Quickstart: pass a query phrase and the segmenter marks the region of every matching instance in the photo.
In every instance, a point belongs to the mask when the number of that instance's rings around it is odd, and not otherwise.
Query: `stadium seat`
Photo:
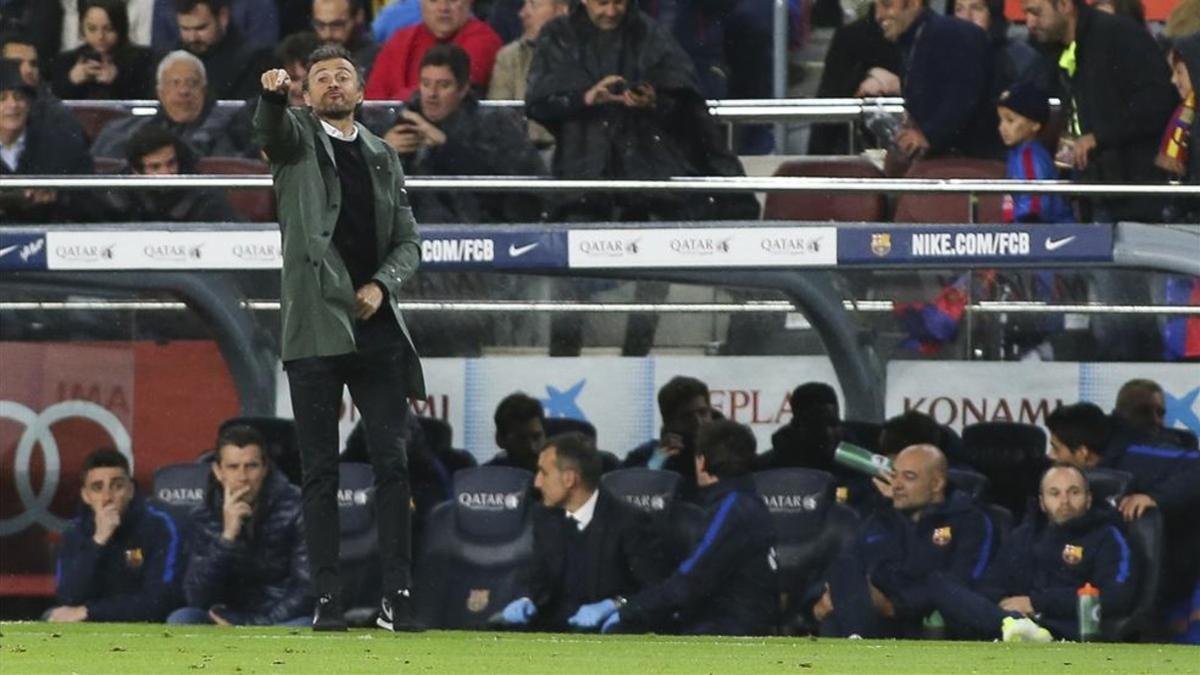
[[[1123,617],[1102,615],[1102,634],[1106,640],[1126,642],[1132,641],[1143,634],[1151,631],[1162,577],[1161,563],[1163,544],[1163,524],[1161,511],[1151,507],[1142,516],[1126,525],[1129,543],[1134,553],[1140,558],[1142,576],[1135,606],[1129,614]]]
[[[529,501],[533,477],[530,472],[510,467],[482,466],[457,471],[453,478],[453,499],[434,506],[425,523],[425,541],[415,567],[415,602],[417,618],[425,627],[450,629],[481,628],[512,600],[528,594],[522,578],[532,555],[532,521]]]
[[[790,634],[814,633],[817,627],[811,623],[809,610],[823,590],[823,581],[828,567],[853,537],[857,529],[858,517],[849,507],[836,502],[833,476],[826,472],[799,468],[786,468],[756,472],[753,476],[758,491],[771,514],[776,532],[776,550],[780,575],[782,627],[784,632]]]
[[[248,416],[227,419],[219,426],[221,431],[235,424],[244,424],[256,429],[264,438],[267,453],[274,464],[293,484],[301,485],[301,466],[294,420],[284,418]]]
[[[1115,469],[1098,467],[1089,469],[1084,472],[1089,484],[1093,502],[1106,501],[1115,506],[1126,493],[1133,478],[1131,473]]]
[[[650,514],[655,526],[664,538],[672,563],[680,562],[688,555],[703,535],[706,522],[705,512],[699,506],[679,499],[682,477],[677,472],[644,468],[624,468],[604,474],[601,479],[602,486],[615,496]]]
[[[960,468],[951,468],[948,472],[948,482],[953,488],[964,491],[976,499],[982,501],[987,499],[989,487],[989,481],[987,477],[973,470]]]
[[[962,435],[964,459],[975,469],[988,478],[993,502],[1006,508],[1019,520],[1027,511],[1029,500],[1037,495],[1039,477],[1049,463],[1045,455],[1047,443],[1045,430],[1038,426],[1014,422],[982,422],[965,426]]]
[[[211,475],[211,466],[207,463],[182,463],[161,466],[154,472],[152,482],[152,497],[170,513],[181,530],[185,530],[190,521],[189,513],[204,502]]]
[[[893,221],[899,223],[971,223],[971,215],[974,211],[974,222],[985,223],[1003,223],[1001,195],[979,195],[976,207],[970,207],[969,196],[964,194],[938,196],[919,193],[901,194],[897,199]],[[906,173],[906,178],[941,179],[951,178],[974,179],[1003,179],[1005,175],[1005,163],[1000,161],[964,158],[942,158],[918,161]]]
[[[275,218],[275,198],[273,190],[269,188],[231,188],[226,191],[228,199],[235,212],[250,222],[273,222]],[[201,174],[219,174],[232,175],[269,173],[266,163],[256,159],[233,157],[201,157],[197,163],[197,172]]]
[[[878,222],[885,217],[886,203],[883,195],[819,192],[777,192],[767,194],[763,216],[763,220],[787,220],[825,222]],[[884,174],[866,158],[850,157],[845,159],[797,160],[785,162],[775,171],[775,176],[843,177],[850,178],[879,178]]]
[[[98,102],[81,105],[73,105],[69,108],[82,127],[86,141],[90,146],[105,125],[116,119],[130,116],[130,111],[121,104],[107,104]]]

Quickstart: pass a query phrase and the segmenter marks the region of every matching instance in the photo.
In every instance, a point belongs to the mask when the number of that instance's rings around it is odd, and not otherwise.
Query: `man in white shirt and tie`
[[[541,491],[543,507],[534,511],[534,556],[528,572],[529,595],[513,601],[500,613],[505,624],[541,630],[564,631],[579,621],[580,606],[606,601],[619,608],[624,597],[662,579],[670,568],[660,539],[651,527],[648,516],[600,487],[601,458],[589,437],[574,431],[548,439],[538,457],[535,487]]]

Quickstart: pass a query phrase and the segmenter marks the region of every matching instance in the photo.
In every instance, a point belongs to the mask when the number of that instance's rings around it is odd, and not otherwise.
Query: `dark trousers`
[[[956,637],[987,640],[1000,638],[1002,621],[1007,617],[1021,618],[1021,613],[1003,610],[997,602],[949,576],[939,573],[931,576],[928,582],[929,595],[935,607],[944,617],[948,631]],[[1073,617],[1054,617],[1040,615],[1033,617],[1038,624],[1047,629],[1058,639],[1078,640],[1078,627]]]
[[[343,387],[348,386],[352,399],[363,416],[369,453],[375,476],[375,505],[384,594],[411,587],[411,495],[404,438],[408,408],[404,385],[404,353],[402,348],[387,348],[334,356],[297,359],[286,363],[303,471],[302,490],[306,537],[312,572],[318,594],[341,594],[338,568],[340,535],[337,493],[339,477],[338,423]]]

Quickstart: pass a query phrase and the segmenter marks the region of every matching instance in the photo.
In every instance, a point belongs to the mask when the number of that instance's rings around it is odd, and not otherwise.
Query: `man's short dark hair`
[[[310,55],[322,45],[317,35],[309,30],[288,35],[279,42],[273,51],[273,55],[278,67],[285,68],[289,65],[295,63],[307,65]]]
[[[915,410],[911,410],[900,415],[892,417],[884,422],[880,435],[880,450],[883,455],[894,456],[907,447],[922,444],[934,445],[940,448],[943,435],[943,430],[936,420],[927,414]]]
[[[544,410],[540,401],[522,392],[517,392],[506,396],[498,405],[493,416],[497,434],[506,434],[515,427],[532,419],[544,420]]]
[[[127,146],[126,157],[128,164],[139,173],[144,170],[144,156],[168,146],[174,147],[180,173],[191,173],[194,168],[194,158],[188,145],[174,133],[161,125],[150,123],[143,126],[134,133],[130,139]]]
[[[1091,488],[1087,476],[1081,468],[1073,464],[1065,462],[1054,462],[1044,471],[1039,478],[1038,485],[1038,492],[1040,495],[1045,478],[1050,471],[1057,469],[1071,470],[1079,474],[1082,480],[1084,486],[1085,494],[1090,494]]]
[[[198,6],[203,5],[207,6],[215,17],[221,9],[230,7],[230,0],[175,0],[175,9],[177,14],[187,14],[193,12]]]
[[[1046,426],[1057,438],[1073,452],[1085,445],[1093,454],[1099,455],[1103,454],[1111,434],[1111,420],[1098,405],[1088,402],[1082,402],[1071,405],[1062,406],[1050,413],[1046,419]]]
[[[423,69],[427,66],[444,66],[449,68],[457,84],[461,87],[469,83],[470,57],[462,47],[452,43],[443,43],[431,47],[421,59],[419,68]]]
[[[574,431],[559,434],[547,440],[543,446],[542,451],[554,447],[556,462],[559,470],[574,470],[579,473],[582,483],[591,490],[598,486],[603,469],[601,458],[592,440],[582,432]]]
[[[790,405],[793,416],[792,421],[793,425],[801,425],[815,417],[817,421],[828,422],[825,406],[832,406],[835,418],[840,415],[840,408],[836,392],[831,386],[823,382],[807,382],[796,387],[790,395]]]
[[[357,79],[358,88],[363,89],[364,81],[362,73],[352,54],[344,46],[335,44],[325,44],[318,47],[309,54],[305,66],[306,72],[310,73],[315,64],[324,61],[336,59],[344,59],[350,63]],[[308,77],[306,76],[303,85],[303,91],[308,92]]]
[[[260,448],[262,461],[267,462],[265,437],[255,428],[245,424],[233,424],[221,430],[218,435],[214,447],[214,460],[219,466],[222,460],[221,455],[221,448],[228,446],[233,446],[241,448],[254,445]]]
[[[728,420],[716,420],[700,427],[697,435],[696,448],[697,455],[706,458],[706,472],[721,479],[733,478],[748,474],[751,470],[756,453],[756,438],[748,426]]]
[[[121,468],[127,476],[132,476],[129,462],[125,455],[111,447],[105,446],[95,450],[85,458],[80,473],[81,481],[86,479],[87,474],[93,469],[100,468]]]
[[[705,383],[695,378],[687,376],[675,376],[661,387],[657,395],[658,403],[663,420],[667,420],[681,408],[696,397],[703,396],[707,402],[710,396],[708,387]]]
[[[18,44],[33,47],[35,51],[38,51],[36,41],[26,34],[14,31],[11,31],[0,34],[0,54],[2,54],[5,48],[10,44]],[[41,56],[39,52],[38,56]]]

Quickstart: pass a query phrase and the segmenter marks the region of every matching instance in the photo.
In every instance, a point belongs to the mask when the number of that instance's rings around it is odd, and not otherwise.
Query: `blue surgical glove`
[[[605,620],[601,629],[601,634],[607,634],[613,632],[617,629],[621,619],[619,611],[613,613]]]
[[[536,605],[527,597],[523,597],[509,603],[502,611],[502,617],[505,623],[513,625],[525,625],[536,615],[537,611]]]
[[[617,603],[611,598],[594,603],[580,606],[576,613],[567,620],[568,624],[575,628],[592,630],[600,627],[604,621],[618,609]]]

